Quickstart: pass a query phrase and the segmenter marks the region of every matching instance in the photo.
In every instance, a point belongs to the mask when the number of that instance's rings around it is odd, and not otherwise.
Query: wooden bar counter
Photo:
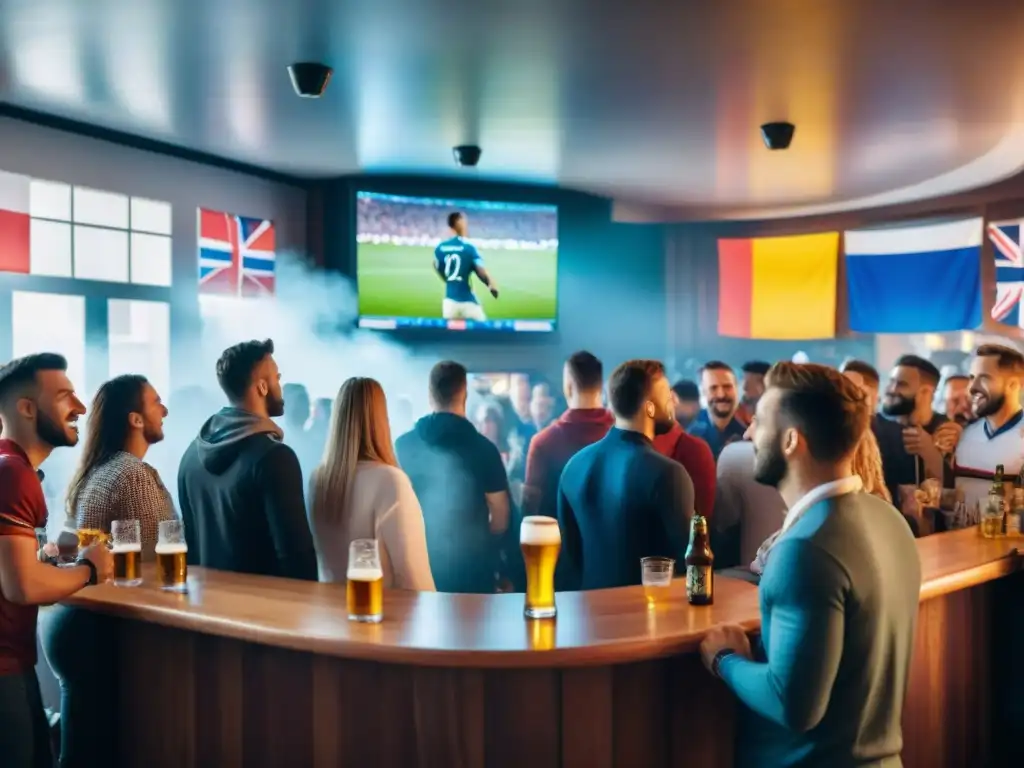
[[[714,606],[699,608],[687,605],[683,582],[674,583],[669,601],[649,611],[640,587],[557,595],[557,621],[525,621],[522,594],[488,596],[392,592],[385,594],[385,622],[376,626],[348,622],[344,587],[191,569],[187,596],[158,591],[148,570],[146,584],[135,589],[106,585],[85,590],[67,603],[116,616],[120,660],[112,681],[119,691],[116,765],[179,768],[190,766],[311,766],[479,768],[730,766],[732,760],[736,705],[728,691],[702,668],[696,650],[707,629],[719,623],[735,622],[754,632],[759,626],[757,589],[742,581],[718,578]],[[911,683],[904,718],[904,764],[932,768],[987,764],[990,750],[992,596],[993,584],[1020,567],[1013,541],[982,540],[973,529],[919,540],[924,576]]]

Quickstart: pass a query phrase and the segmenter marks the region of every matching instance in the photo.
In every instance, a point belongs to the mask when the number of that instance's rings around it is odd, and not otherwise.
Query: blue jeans
[[[117,673],[116,620],[84,609],[58,605],[40,612],[40,633],[44,654],[60,684],[61,696],[61,741],[59,765],[63,768],[102,766],[110,761],[115,726]]]
[[[38,681],[34,669],[25,672],[0,676],[0,763],[6,768],[52,768],[52,760],[48,722],[45,715]]]

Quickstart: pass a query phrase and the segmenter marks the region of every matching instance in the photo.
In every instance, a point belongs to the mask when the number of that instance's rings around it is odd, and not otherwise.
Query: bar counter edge
[[[189,595],[166,594],[148,584],[132,589],[106,585],[87,589],[67,603],[109,615],[116,630],[116,766],[425,766],[479,768],[579,766],[584,768],[732,766],[738,708],[732,695],[703,669],[695,649],[711,626],[736,622],[753,632],[759,628],[757,588],[740,580],[718,579],[714,606],[699,609],[686,604],[683,584],[674,585],[670,601],[648,610],[640,587],[584,593],[558,593],[558,620],[526,621],[522,615],[522,595],[450,595],[386,592],[384,623],[364,626],[346,621],[344,587],[191,569]],[[1013,540],[982,540],[974,530],[919,539],[923,578],[914,657],[903,721],[905,766],[926,768],[993,765],[993,714],[999,662],[993,659],[999,589],[1021,591],[1020,559]]]

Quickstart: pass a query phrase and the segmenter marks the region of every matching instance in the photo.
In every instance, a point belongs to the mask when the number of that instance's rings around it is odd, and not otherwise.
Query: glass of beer
[[[113,582],[116,586],[135,587],[142,583],[141,570],[141,539],[140,520],[118,520],[112,522],[111,529],[112,548],[114,577]]]
[[[107,542],[109,538],[107,534],[102,529],[88,528],[81,528],[77,530],[78,544],[78,548],[81,550],[86,548],[97,542]]]
[[[182,520],[176,520],[160,521],[158,531],[158,541],[156,547],[156,558],[158,582],[161,589],[168,591],[183,592],[187,591],[187,547]]]
[[[649,608],[653,607],[659,602],[666,601],[674,574],[675,560],[667,557],[645,557],[641,559],[643,591]]]
[[[378,542],[374,539],[355,539],[350,544],[347,571],[347,607],[349,620],[367,623],[379,623],[383,617],[383,573],[379,553]]]
[[[552,618],[556,616],[555,591],[554,578],[561,545],[560,529],[558,523],[554,518],[542,516],[525,516],[522,521],[520,535],[521,549],[525,565],[527,584],[524,613],[527,618]]]

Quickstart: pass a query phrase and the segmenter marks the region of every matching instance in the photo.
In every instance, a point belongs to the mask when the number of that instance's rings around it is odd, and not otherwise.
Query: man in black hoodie
[[[302,474],[295,452],[282,442],[284,432],[271,419],[285,414],[279,369],[273,357],[272,340],[243,342],[225,350],[216,364],[217,379],[230,404],[210,418],[185,453],[179,466],[179,501],[186,534],[189,564],[237,572],[312,580],[318,577],[315,550],[305,511]]]
[[[397,439],[396,448],[399,463],[410,479],[423,511],[429,559],[437,590],[441,592],[489,593],[495,592],[500,536],[508,529],[510,514],[507,476],[498,449],[466,419],[467,371],[461,364],[444,360],[433,367],[430,374],[429,394],[433,413],[418,420],[412,430]]]

